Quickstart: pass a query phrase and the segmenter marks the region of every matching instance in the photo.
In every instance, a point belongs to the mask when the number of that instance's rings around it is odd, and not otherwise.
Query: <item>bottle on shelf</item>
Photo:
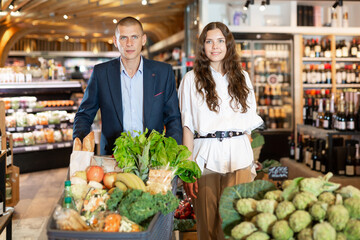
[[[305,44],[304,49],[304,56],[306,57],[310,57],[310,47],[311,49],[310,44],[310,40],[308,39]]]
[[[342,131],[346,131],[346,121],[345,108],[344,104],[345,106],[344,100],[340,100],[340,104],[339,104],[340,106],[339,110],[337,114],[337,130]]]
[[[355,156],[355,174],[356,176],[360,176],[360,159],[359,144],[356,144],[355,147],[356,151]]]
[[[336,44],[336,49],[335,54],[336,58],[341,58],[342,56],[342,46],[340,41],[337,41]]]
[[[345,175],[348,176],[354,176],[355,174],[354,157],[353,157],[351,144],[348,144],[347,147],[347,154],[345,166]]]
[[[353,104],[351,101],[349,104],[349,109],[346,119],[346,130],[351,131],[355,131],[355,118],[353,108]]]
[[[331,49],[330,40],[328,39],[326,39],[324,54],[324,57],[327,58],[331,58]]]
[[[302,154],[303,150],[302,152],[303,149],[302,136],[301,134],[298,134],[298,141],[295,154],[295,159],[297,162],[301,162],[303,158]]]
[[[322,147],[323,141],[322,139],[318,139],[317,142],[318,142],[317,157],[314,162],[314,164],[313,162],[315,169],[313,170],[320,172],[321,172],[321,159],[322,149],[323,151]]]
[[[310,167],[312,155],[313,141],[313,140],[310,136],[307,141],[307,144],[304,157],[304,162],[307,167]]]
[[[343,58],[344,56],[344,58],[349,56],[349,49],[345,42],[345,40],[342,40],[341,42],[342,56]]]
[[[330,100],[328,99],[326,99],[326,104],[325,113],[323,119],[323,128],[326,129],[331,129],[332,123],[332,115],[330,111]]]
[[[318,102],[318,107],[316,123],[316,127],[321,128],[325,127],[324,126],[324,118],[323,103],[323,99],[318,99],[319,103]]]
[[[326,141],[323,140],[322,142],[321,159],[321,171],[324,175],[325,174],[328,172],[327,168],[328,170],[327,156],[326,145]]]
[[[294,135],[292,132],[290,140],[290,144],[288,145],[290,145],[289,158],[293,160],[295,160],[295,144],[294,139]]]
[[[321,46],[319,42],[319,40],[317,37],[316,40],[314,44],[314,47],[315,57],[321,57],[321,54],[322,50]]]
[[[318,153],[317,155],[318,149],[318,141],[319,140],[315,139],[314,138],[313,143],[312,156],[310,162],[310,168],[313,170],[315,170],[316,164],[318,160]]]
[[[352,43],[350,49],[350,56],[354,58],[356,58],[358,54],[358,47],[356,43],[356,39],[354,38],[353,37]]]

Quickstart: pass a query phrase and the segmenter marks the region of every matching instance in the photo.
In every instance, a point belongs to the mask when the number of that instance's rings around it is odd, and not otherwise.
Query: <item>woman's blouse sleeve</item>
[[[193,134],[194,132],[194,128],[192,112],[192,96],[191,98],[192,92],[192,87],[194,80],[193,74],[190,73],[192,72],[187,72],[189,73],[186,73],[180,84],[178,91],[179,102],[179,106],[181,114],[182,123],[182,127],[188,127]]]
[[[245,133],[251,134],[251,131],[259,127],[263,124],[263,120],[262,119],[257,113],[257,107],[254,89],[251,82],[250,78],[247,72],[245,71],[243,71],[245,77],[246,83],[250,91],[247,99],[247,103],[249,107],[248,109],[248,113],[250,118],[249,121],[251,124],[245,131]]]

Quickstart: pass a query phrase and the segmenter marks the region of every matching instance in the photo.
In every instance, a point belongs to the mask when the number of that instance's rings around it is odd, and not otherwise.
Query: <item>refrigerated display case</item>
[[[281,34],[277,35],[273,34],[239,34],[233,33],[237,44],[236,48],[241,57],[242,67],[249,73],[255,92],[257,103],[257,108],[258,114],[264,119],[266,130],[264,131],[273,132],[285,131],[290,132],[293,128],[293,93],[292,52],[293,44],[292,35]]]

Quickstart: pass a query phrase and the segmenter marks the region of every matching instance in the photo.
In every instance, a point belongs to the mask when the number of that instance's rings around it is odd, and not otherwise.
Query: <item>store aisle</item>
[[[20,200],[15,207],[15,211],[13,219],[13,240],[34,240],[41,239],[39,240],[47,239],[46,234],[46,227],[47,221],[54,207],[61,195],[63,189],[63,185],[66,178],[67,168],[61,168],[24,174],[20,174]],[[1,240],[5,239],[5,234],[2,234],[0,238]]]

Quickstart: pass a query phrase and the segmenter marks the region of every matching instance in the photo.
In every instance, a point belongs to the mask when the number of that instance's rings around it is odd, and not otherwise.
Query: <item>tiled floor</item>
[[[47,239],[46,228],[47,221],[53,209],[60,197],[63,190],[63,187],[67,172],[67,168],[62,168],[58,169],[22,174],[20,176],[20,200],[15,207],[15,212],[13,218],[13,228],[12,239],[27,240]],[[0,240],[6,239],[4,233],[0,236]]]

